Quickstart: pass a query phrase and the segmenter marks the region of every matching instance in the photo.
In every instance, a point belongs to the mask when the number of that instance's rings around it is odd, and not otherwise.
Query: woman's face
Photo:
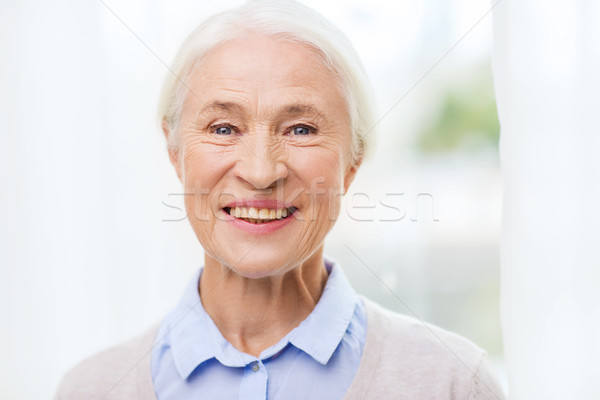
[[[253,34],[221,44],[211,51],[194,70],[188,83],[190,91],[186,98],[181,117],[179,150],[169,154],[185,190],[185,203],[189,221],[208,257],[207,262],[215,261],[224,264],[242,276],[255,278],[284,273],[304,262],[320,248],[339,213],[341,196],[346,191],[357,169],[350,164],[351,128],[346,103],[336,84],[336,80],[314,49],[304,45]]]

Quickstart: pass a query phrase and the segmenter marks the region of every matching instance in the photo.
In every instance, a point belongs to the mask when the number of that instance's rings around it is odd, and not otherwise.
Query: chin
[[[274,248],[273,243],[270,243],[268,247],[259,245],[252,247],[247,245],[246,249],[239,249],[236,252],[225,255],[218,255],[214,258],[231,269],[237,274],[244,277],[252,279],[258,279],[281,274],[288,271],[301,263],[303,259],[297,255],[283,251]]]

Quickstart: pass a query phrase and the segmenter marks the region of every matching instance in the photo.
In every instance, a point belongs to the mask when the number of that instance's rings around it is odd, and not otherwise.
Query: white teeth
[[[267,222],[271,220],[281,219],[286,217],[291,214],[288,208],[269,209],[267,208],[258,209],[254,207],[229,207],[229,214],[234,217],[248,220],[248,222],[257,223],[263,223]]]
[[[258,218],[258,210],[256,208],[252,207],[251,206],[248,210],[248,214],[249,218],[255,219]]]
[[[260,209],[258,213],[258,218],[261,219],[269,219],[270,214],[270,210],[266,209]]]

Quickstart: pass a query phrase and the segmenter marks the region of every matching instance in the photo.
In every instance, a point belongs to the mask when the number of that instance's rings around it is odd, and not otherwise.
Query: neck
[[[226,340],[239,350],[248,354],[258,357],[262,351],[275,344],[308,316],[313,310],[320,298],[327,280],[327,273],[323,261],[323,246],[306,261],[283,274],[255,279],[242,276],[208,255],[205,256],[205,264],[199,287],[202,305]]]

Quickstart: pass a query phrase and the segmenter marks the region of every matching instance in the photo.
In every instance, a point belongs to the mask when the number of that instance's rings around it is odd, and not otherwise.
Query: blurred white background
[[[0,2],[0,164],[1,193],[0,296],[1,327],[0,392],[7,399],[49,399],[65,370],[84,357],[134,335],[160,319],[177,302],[192,272],[203,263],[202,250],[186,220],[170,221],[182,218],[179,182],[170,166],[155,116],[159,88],[180,42],[202,19],[242,1],[89,1],[5,1]],[[497,143],[499,134],[490,69],[491,23],[490,2],[473,0],[370,1],[306,0],[306,4],[321,12],[347,34],[363,59],[375,87],[379,117],[377,148],[370,161],[362,166],[338,222],[328,239],[326,253],[340,261],[357,291],[400,313],[412,314],[465,336],[487,350],[502,376],[502,346],[499,321],[499,253],[501,190]]]

